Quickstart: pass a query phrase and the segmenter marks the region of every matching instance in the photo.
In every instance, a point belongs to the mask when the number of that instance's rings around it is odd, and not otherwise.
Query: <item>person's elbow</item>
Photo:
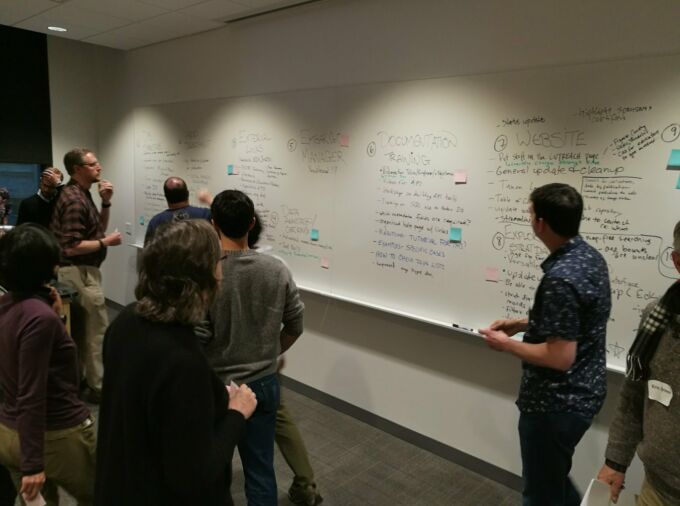
[[[551,358],[549,367],[562,372],[568,372],[574,364],[576,359],[577,343],[574,341],[570,341],[557,339],[548,341],[550,350],[549,353]]]
[[[570,370],[573,365],[575,361],[575,356],[569,357],[558,357],[553,364],[553,368],[561,372],[566,372]]]
[[[567,372],[573,366],[576,359],[576,353],[568,353],[560,353],[554,357],[552,367],[557,370],[563,372]]]

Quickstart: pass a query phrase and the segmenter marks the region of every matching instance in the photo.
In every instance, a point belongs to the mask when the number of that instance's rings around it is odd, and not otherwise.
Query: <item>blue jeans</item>
[[[245,478],[245,492],[249,506],[273,506],[277,505],[278,492],[274,468],[274,443],[276,416],[280,398],[280,389],[278,377],[275,373],[247,384],[257,396],[257,408],[246,424],[246,434],[238,445],[239,453],[243,466]]]
[[[579,506],[582,498],[569,477],[573,454],[576,446],[590,425],[592,420],[570,413],[542,413],[534,414],[520,413],[519,430],[523,470],[523,506]]]

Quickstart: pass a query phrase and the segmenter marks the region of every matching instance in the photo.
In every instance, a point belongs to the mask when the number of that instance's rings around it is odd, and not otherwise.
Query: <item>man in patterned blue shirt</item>
[[[560,183],[553,183],[534,189],[530,196],[529,213],[534,234],[551,252],[541,265],[544,275],[537,289],[533,306],[527,319],[498,320],[480,331],[492,349],[511,353],[522,360],[523,373],[517,405],[520,411],[519,430],[523,469],[523,506],[568,506],[580,504],[580,496],[569,477],[575,447],[602,406],[606,393],[606,354],[605,343],[606,327],[611,308],[610,288],[607,265],[602,255],[578,235],[583,207],[582,198],[574,188]],[[525,331],[523,341],[514,340],[509,336]]]

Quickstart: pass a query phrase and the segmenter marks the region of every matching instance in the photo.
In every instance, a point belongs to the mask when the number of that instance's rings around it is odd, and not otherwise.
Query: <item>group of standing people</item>
[[[119,232],[106,233],[114,186],[101,178],[101,167],[93,151],[75,148],[63,159],[71,180],[46,199],[42,187],[38,196],[50,206],[50,230],[35,223],[19,225],[0,240],[0,283],[10,291],[0,299],[0,383],[6,395],[0,415],[0,463],[10,470],[18,491],[29,501],[41,491],[49,506],[58,504],[57,484],[83,504],[230,504],[231,458],[237,444],[246,476],[246,494],[249,505],[276,505],[278,494],[273,464],[275,437],[296,475],[288,495],[295,504],[317,505],[321,502],[300,433],[281,404],[278,378],[279,358],[302,333],[303,305],[289,271],[281,260],[251,250],[248,241],[251,230],[260,230],[252,201],[240,191],[222,191],[198,217],[185,213],[189,194],[183,181],[170,177],[164,187],[170,210],[155,220],[140,259],[136,302],[125,308],[110,326],[106,318],[99,268],[109,247],[122,243]],[[73,314],[74,341],[65,330],[59,294],[47,286],[54,277],[75,287],[82,312]],[[82,398],[81,373],[87,385],[86,399],[100,402],[98,437],[94,433],[94,421]],[[102,208],[98,209],[89,191],[97,182]]]
[[[210,209],[190,206],[186,182],[173,176],[163,186],[169,209],[152,218],[139,261],[136,300],[108,325],[99,269],[108,248],[121,243],[120,232],[106,233],[113,190],[111,183],[101,179],[101,166],[92,150],[75,149],[66,154],[64,164],[71,181],[57,189],[58,172],[49,171],[31,210],[48,218],[49,230],[37,224],[22,224],[0,239],[0,283],[10,292],[0,298],[0,382],[6,398],[0,414],[0,463],[11,471],[20,493],[29,500],[42,491],[49,505],[58,504],[57,484],[83,504],[142,505],[230,504],[231,458],[237,446],[243,464],[248,505],[275,505],[278,497],[273,461],[275,440],[296,474],[288,495],[293,502],[313,506],[322,502],[300,434],[281,401],[278,376],[279,358],[302,335],[304,307],[288,267],[279,259],[254,249],[261,228],[251,198],[237,190],[224,190],[213,199],[203,196]],[[584,204],[578,192],[567,184],[553,183],[534,189],[529,198],[529,220],[535,236],[549,249],[532,309],[526,319],[498,320],[480,331],[490,348],[520,357],[523,371],[518,401],[524,506],[578,505],[581,497],[569,478],[574,451],[606,397],[606,327],[611,308],[609,277],[604,257],[578,235]],[[599,479],[609,484],[616,500],[636,449],[644,462],[646,479],[638,504],[646,506],[680,504],[680,469],[678,465],[680,408],[672,393],[679,388],[680,283],[675,282],[661,299],[646,308],[629,358],[628,371]],[[74,313],[74,339],[65,331],[59,295],[48,283],[55,277],[76,287],[82,314]],[[90,400],[101,401],[97,438],[92,416],[79,396],[81,373],[86,380]],[[680,273],[680,221],[674,228],[672,260]],[[102,202],[98,210],[89,191],[96,182]],[[511,338],[524,331],[523,341]]]

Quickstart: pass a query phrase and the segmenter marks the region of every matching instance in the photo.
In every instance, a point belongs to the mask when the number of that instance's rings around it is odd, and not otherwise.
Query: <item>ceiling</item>
[[[0,24],[123,50],[134,49],[167,40],[226,26],[225,22],[298,4],[306,3],[310,0],[0,0]],[[48,26],[67,28],[66,32],[48,31]]]

